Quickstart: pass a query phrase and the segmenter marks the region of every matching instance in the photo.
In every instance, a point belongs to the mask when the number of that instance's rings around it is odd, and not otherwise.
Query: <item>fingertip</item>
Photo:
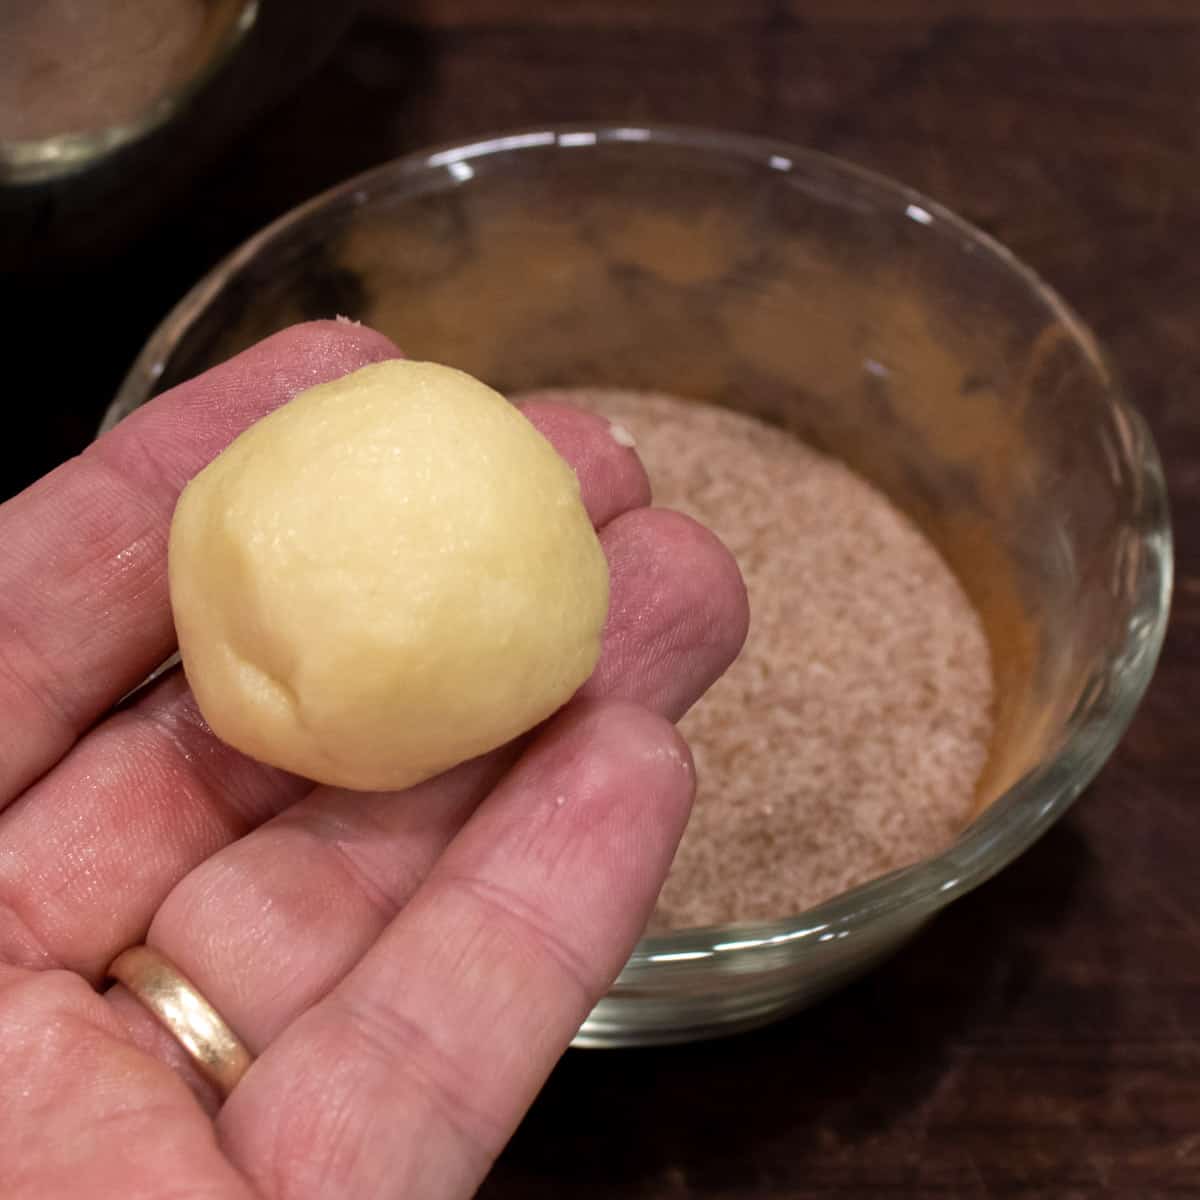
[[[677,721],[734,661],[746,639],[750,617],[747,591],[735,558],[712,532],[686,515],[667,509],[645,508],[619,515],[601,532],[601,542],[609,562],[612,597],[601,662],[580,694],[619,696],[642,703]]]
[[[265,338],[231,358],[170,389],[142,406],[89,448],[87,453],[104,459],[132,478],[166,482],[176,490],[250,425],[306,389],[337,378],[372,363],[404,356],[391,340],[377,331],[347,321],[322,320],[297,324]]]
[[[584,502],[594,525],[599,529],[624,512],[649,505],[651,497],[650,481],[634,448],[620,436],[614,436],[614,427],[606,418],[556,402],[534,400],[521,405],[521,411],[573,469],[579,479]]]
[[[583,753],[608,765],[617,772],[645,783],[648,778],[664,783],[673,791],[681,790],[689,802],[695,787],[695,768],[690,748],[671,720],[633,701],[625,699],[582,700],[563,715],[575,726],[571,732],[581,745]],[[563,736],[560,728],[554,736]]]
[[[345,319],[302,322],[268,336],[237,355],[164,394],[158,401],[193,402],[213,407],[224,406],[242,425],[287,402],[302,390],[340,377],[373,363],[403,357],[403,352],[386,336],[370,328]]]
[[[467,826],[449,853],[451,860],[469,859],[477,872],[485,861],[491,868],[523,873],[548,863],[555,878],[616,874],[624,879],[635,914],[633,925],[644,918],[641,907],[654,901],[690,813],[697,778],[691,752],[671,721],[637,703],[620,699],[580,699],[573,702],[551,719]]]
[[[260,352],[265,356],[292,356],[323,378],[329,379],[375,362],[405,357],[404,353],[389,337],[370,327],[345,317],[319,319],[296,324],[265,339],[246,353]]]
[[[740,652],[748,633],[750,616],[748,592],[738,564],[732,553],[712,530],[690,516],[670,508],[648,509],[641,521],[642,535],[656,544],[669,547],[670,569],[683,579],[694,581],[690,598],[696,611],[699,627],[712,638],[711,644],[722,652],[722,671]]]

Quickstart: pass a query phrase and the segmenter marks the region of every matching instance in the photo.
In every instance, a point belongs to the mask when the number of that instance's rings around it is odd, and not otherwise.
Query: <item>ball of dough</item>
[[[550,715],[587,679],[597,661],[608,602],[608,567],[581,499],[577,477],[535,428],[500,395],[464,373],[432,363],[389,360],[308,390],[248,429],[184,488],[173,517],[169,546],[170,593],[184,669],[203,715],[220,738],[257,759],[325,783],[360,789],[404,788],[505,743]]]

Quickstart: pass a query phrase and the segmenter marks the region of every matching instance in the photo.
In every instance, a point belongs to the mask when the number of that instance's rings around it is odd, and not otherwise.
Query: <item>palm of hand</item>
[[[526,412],[576,470],[612,570],[612,606],[601,664],[578,698],[535,735],[397,796],[338,793],[252,762],[211,737],[178,672],[113,708],[173,648],[163,555],[171,510],[181,485],[248,423],[302,388],[396,352],[385,339],[364,330],[325,322],[285,332],[151,403],[78,458],[0,508],[0,1031],[6,1078],[0,1093],[0,1195],[19,1196],[470,1196],[558,1057],[639,936],[686,818],[692,790],[691,764],[671,724],[727,666],[746,632],[745,596],[734,564],[712,536],[682,517],[648,508],[649,487],[634,454],[611,439],[600,420],[544,404]],[[145,940],[184,970],[259,1057],[223,1107],[170,1035],[120,985],[100,992],[107,966],[123,948]]]

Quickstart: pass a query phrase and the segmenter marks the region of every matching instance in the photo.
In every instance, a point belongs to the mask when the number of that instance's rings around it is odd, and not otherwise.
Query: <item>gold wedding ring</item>
[[[201,1073],[227,1098],[253,1061],[247,1048],[197,988],[164,956],[146,945],[137,945],[122,952],[109,967],[107,974],[121,983],[172,1033],[188,1053]]]

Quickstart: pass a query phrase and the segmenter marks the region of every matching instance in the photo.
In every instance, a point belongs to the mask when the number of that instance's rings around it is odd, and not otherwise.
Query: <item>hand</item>
[[[382,336],[345,324],[319,323],[287,330],[145,406],[107,436],[0,509],[0,1196],[16,1197],[466,1197],[473,1192],[594,1002],[603,994],[641,933],[685,822],[694,784],[688,754],[671,725],[721,673],[739,648],[747,622],[744,590],[732,560],[711,535],[682,516],[648,508],[649,486],[635,455],[610,438],[604,421],[557,406],[532,405],[526,413],[574,467],[612,569],[612,604],[601,663],[579,697],[532,736],[399,795],[339,793],[262,766],[218,742],[205,727],[178,670],[118,704],[174,647],[165,578],[165,537],[180,487],[245,426],[301,389],[397,352]],[[222,1107],[174,1038],[120,985],[103,990],[106,968],[124,948],[143,942],[159,949],[191,979],[257,1057]]]

